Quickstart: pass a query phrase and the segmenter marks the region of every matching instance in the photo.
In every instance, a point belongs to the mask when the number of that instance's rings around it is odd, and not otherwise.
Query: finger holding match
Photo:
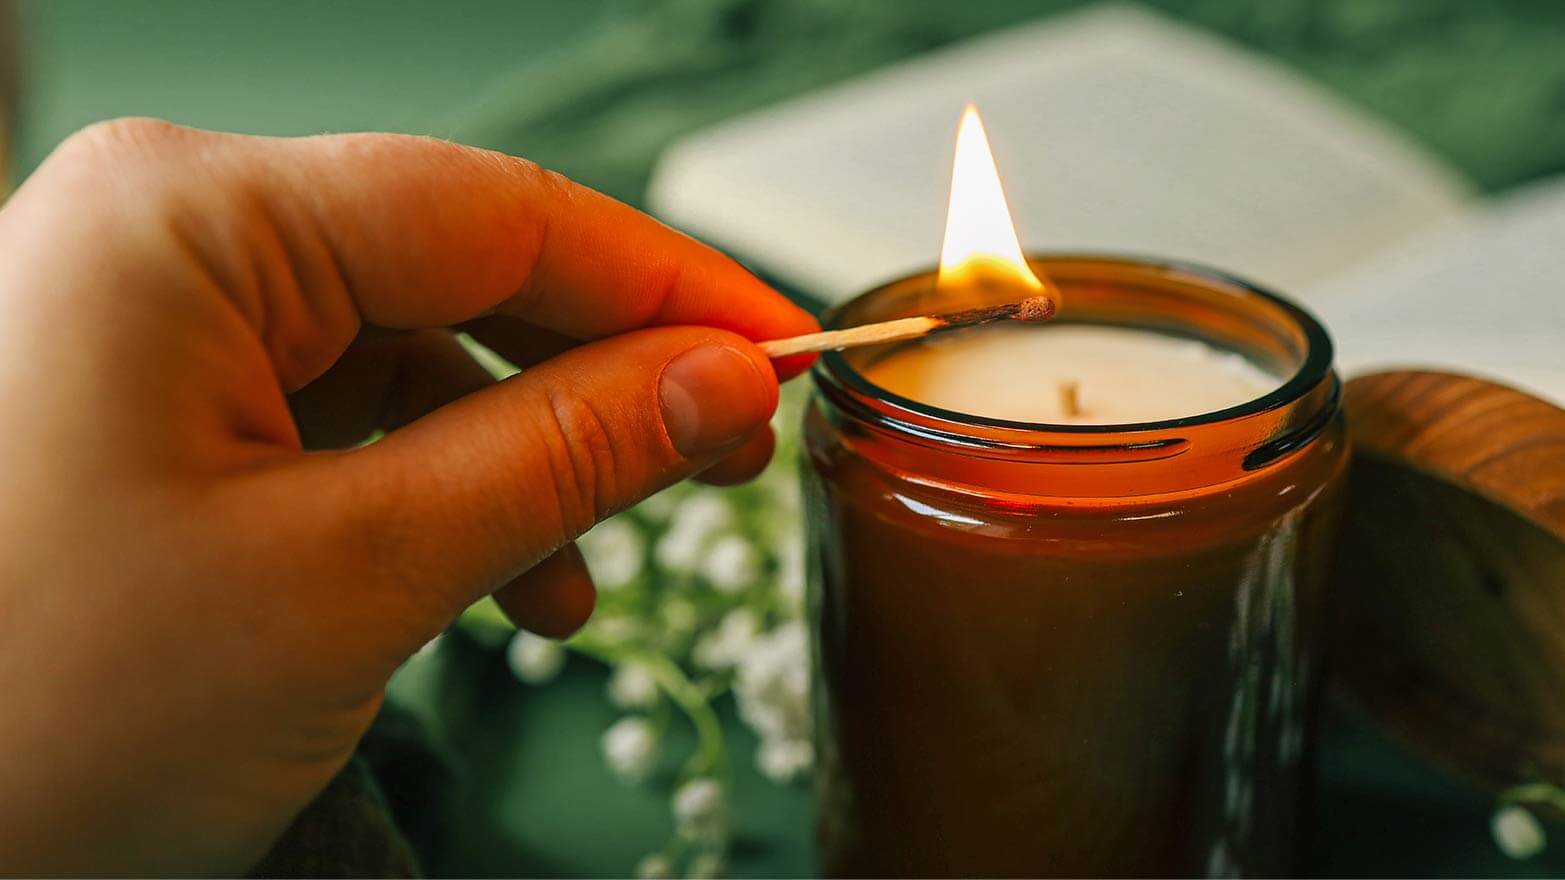
[[[914,338],[945,330],[976,326],[1002,321],[1041,322],[1053,317],[1056,310],[1055,302],[1047,297],[1039,296],[1004,305],[971,309],[939,315],[912,317],[861,325],[845,329],[820,332],[759,343],[759,347],[772,359],[798,354],[829,351]]]

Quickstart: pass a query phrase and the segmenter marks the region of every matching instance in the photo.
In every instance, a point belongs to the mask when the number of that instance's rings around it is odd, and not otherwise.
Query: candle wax
[[[1063,324],[1056,325],[983,327],[940,334],[894,351],[864,369],[869,381],[900,396],[953,411],[1006,420],[1054,424],[1126,424],[1166,420],[1214,412],[1258,398],[1280,386],[1281,380],[1235,352],[1221,350],[1202,342],[1143,330],[1111,326]],[[1076,413],[1069,412],[1068,389],[1074,386]]]

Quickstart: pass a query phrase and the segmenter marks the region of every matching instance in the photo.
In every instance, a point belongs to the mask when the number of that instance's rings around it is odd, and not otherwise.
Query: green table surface
[[[127,114],[154,115],[197,126],[271,134],[370,129],[450,134],[447,119],[490,81],[526,60],[555,50],[602,21],[602,0],[429,2],[386,0],[323,3],[288,0],[248,3],[190,0],[35,0],[24,8],[28,82],[17,156],[25,174],[67,133],[93,120]],[[423,712],[443,718],[447,746],[463,768],[450,793],[453,831],[433,872],[472,875],[616,875],[626,873],[641,855],[661,845],[671,822],[660,788],[628,788],[611,778],[598,755],[598,736],[616,715],[603,698],[604,670],[587,661],[574,660],[559,682],[531,689],[513,681],[496,651],[468,646],[475,686],[443,694],[435,676],[405,681],[401,690]],[[1320,807],[1312,818],[1311,871],[1319,875],[1540,876],[1565,873],[1565,858],[1553,852],[1521,864],[1499,855],[1488,836],[1489,797],[1390,743],[1357,719],[1335,715],[1327,727],[1320,767]],[[738,876],[803,875],[813,872],[809,792],[763,782],[744,759],[754,742],[725,706],[739,770],[735,793],[739,835],[733,869]],[[1513,145],[1490,132],[1446,136],[1439,149],[1491,187],[1565,164],[1565,154],[1532,138]],[[1425,125],[1435,141],[1447,123],[1396,101],[1405,83],[1394,77],[1363,89],[1367,102],[1388,101],[1387,114]],[[1024,14],[1027,4],[976,2],[972,13],[1002,20]],[[1518,20],[1518,52],[1546,53],[1537,36]],[[1193,3],[1197,19],[1249,4]],[[1351,69],[1315,70],[1327,82],[1350,82]],[[1505,110],[1504,94],[1482,106],[1493,117]],[[1308,33],[1287,45],[1308,57]],[[1472,54],[1454,53],[1450,65],[1474,65]],[[1500,159],[1485,167],[1486,148]]]

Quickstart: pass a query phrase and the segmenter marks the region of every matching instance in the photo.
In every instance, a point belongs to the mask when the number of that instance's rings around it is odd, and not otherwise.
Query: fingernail
[[[770,417],[774,399],[771,376],[763,377],[749,357],[730,347],[713,344],[693,349],[677,357],[664,369],[660,391],[665,428],[673,444],[682,455],[690,457],[718,451],[745,437]]]

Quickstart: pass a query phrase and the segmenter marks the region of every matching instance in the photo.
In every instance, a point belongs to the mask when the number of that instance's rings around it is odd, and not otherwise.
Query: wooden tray
[[[1528,781],[1565,782],[1565,411],[1516,390],[1468,377],[1429,372],[1391,372],[1360,377],[1347,384],[1346,405],[1354,447],[1349,509],[1338,565],[1338,612],[1329,661],[1335,687],[1401,739],[1452,769],[1497,788]]]

